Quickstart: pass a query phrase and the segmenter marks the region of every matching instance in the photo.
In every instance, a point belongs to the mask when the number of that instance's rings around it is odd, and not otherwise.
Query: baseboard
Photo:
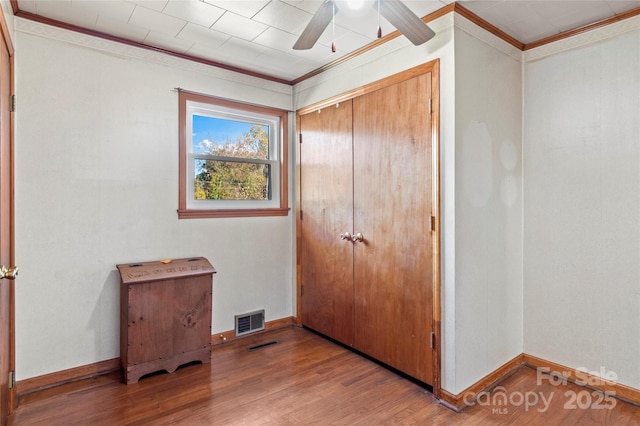
[[[606,376],[607,372],[597,372],[605,376],[604,378],[584,371],[568,367],[530,355],[524,354],[524,361],[526,366],[536,369],[539,373],[552,375],[560,384],[562,380],[566,380],[575,384],[606,393],[609,395],[621,400],[636,405],[640,405],[640,389],[638,389],[609,380]]]
[[[212,347],[214,346],[226,343],[243,338],[252,336],[269,331],[287,327],[291,326],[295,324],[295,317],[287,317],[281,319],[265,322],[265,329],[260,331],[240,336],[235,336],[235,330],[226,331],[212,335],[211,340]]]
[[[121,362],[119,357],[107,360],[98,362],[91,364],[51,373],[23,380],[17,381],[16,386],[16,393],[19,401],[21,396],[80,380],[112,373],[121,370]]]
[[[490,390],[515,372],[524,365],[524,354],[520,354],[494,371],[472,385],[460,393],[455,395],[443,389],[441,391],[440,400],[441,404],[457,412],[459,412],[470,403],[474,401],[479,394]]]
[[[568,367],[526,354],[521,354],[472,385],[459,394],[455,395],[443,389],[441,390],[440,403],[450,409],[459,412],[473,401],[480,393],[489,391],[523,366],[535,369],[542,374],[553,376],[559,383],[564,380],[599,391],[604,392],[611,396],[623,401],[636,405],[640,405],[640,390],[584,371]]]
[[[477,397],[480,393],[489,391],[523,366],[533,368],[542,373],[552,375],[558,380],[564,380],[596,390],[605,392],[618,399],[636,405],[640,405],[640,389],[621,384],[577,369],[568,367],[526,354],[521,354],[456,395],[441,388],[440,400],[441,404],[455,411],[459,412]],[[120,358],[111,359],[18,381],[16,385],[16,394],[19,402],[21,396],[80,380],[112,373],[122,369]],[[235,336],[235,330],[223,332],[212,336],[212,346],[218,345],[272,330],[283,328],[295,325],[295,317],[288,317],[265,323],[265,330],[241,336]]]
[[[47,374],[19,381],[16,384],[16,394],[18,402],[22,396],[35,392],[63,385],[68,383],[111,373],[122,370],[120,357],[111,359]],[[232,341],[247,336],[253,336],[264,331],[258,332],[239,337],[235,336],[235,332],[233,330],[211,336],[212,346],[226,342]],[[295,321],[293,317],[289,317],[265,323],[265,331],[273,330],[293,325]]]

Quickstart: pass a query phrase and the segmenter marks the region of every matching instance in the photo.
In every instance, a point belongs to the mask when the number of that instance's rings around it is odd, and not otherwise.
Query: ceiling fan
[[[379,16],[381,15],[415,45],[419,45],[426,42],[435,36],[435,32],[430,28],[403,3],[399,0],[374,0],[374,7],[377,7]],[[324,0],[320,7],[313,16],[308,24],[292,48],[298,50],[304,50],[312,48],[327,27],[332,21],[338,11],[338,5],[335,3],[348,3],[348,2],[336,0]],[[378,26],[378,38],[382,37],[380,25]],[[335,52],[335,42],[331,49]],[[361,0],[357,3],[365,3]]]

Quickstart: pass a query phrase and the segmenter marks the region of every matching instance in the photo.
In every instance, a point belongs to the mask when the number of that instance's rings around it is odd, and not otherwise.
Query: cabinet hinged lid
[[[217,272],[205,257],[192,257],[194,258],[175,259],[158,261],[122,264],[116,265],[120,273],[122,284],[132,284],[194,276],[212,274]]]

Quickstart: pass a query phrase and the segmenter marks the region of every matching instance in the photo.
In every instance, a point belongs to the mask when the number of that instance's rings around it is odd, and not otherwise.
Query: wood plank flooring
[[[589,424],[631,425],[640,424],[640,407],[615,400],[615,405],[584,388],[572,384],[554,385],[548,380],[539,378],[535,370],[524,367],[501,383],[499,388],[461,413],[456,413],[439,404],[428,391],[369,360],[306,330],[292,327],[235,341],[213,348],[211,364],[186,366],[171,374],[162,374],[144,378],[137,384],[125,385],[120,374],[102,376],[23,396],[18,409],[9,419],[9,425],[331,425],[429,425],[528,424],[532,425]],[[252,351],[246,350],[249,346],[273,341],[278,342]],[[503,393],[507,400],[503,402],[498,393]],[[573,406],[571,392],[577,394]]]

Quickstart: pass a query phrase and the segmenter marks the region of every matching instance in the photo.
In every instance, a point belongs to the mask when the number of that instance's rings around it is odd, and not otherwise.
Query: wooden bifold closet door
[[[433,384],[432,352],[430,346],[433,315],[433,260],[431,232],[432,198],[432,127],[429,103],[431,92],[431,73],[426,73],[390,85],[341,103],[299,116],[302,141],[300,148],[301,219],[300,258],[302,294],[301,305],[302,324],[352,347],[425,383]],[[342,239],[345,233],[362,235],[362,239]]]
[[[303,130],[303,142],[300,147],[301,165],[301,193],[300,204],[304,206],[302,221],[300,262],[304,265],[301,269],[302,295],[302,321],[304,325],[350,346],[354,344],[354,326],[353,243],[338,236],[353,229],[352,111],[352,102],[347,102],[302,116],[300,125]]]

